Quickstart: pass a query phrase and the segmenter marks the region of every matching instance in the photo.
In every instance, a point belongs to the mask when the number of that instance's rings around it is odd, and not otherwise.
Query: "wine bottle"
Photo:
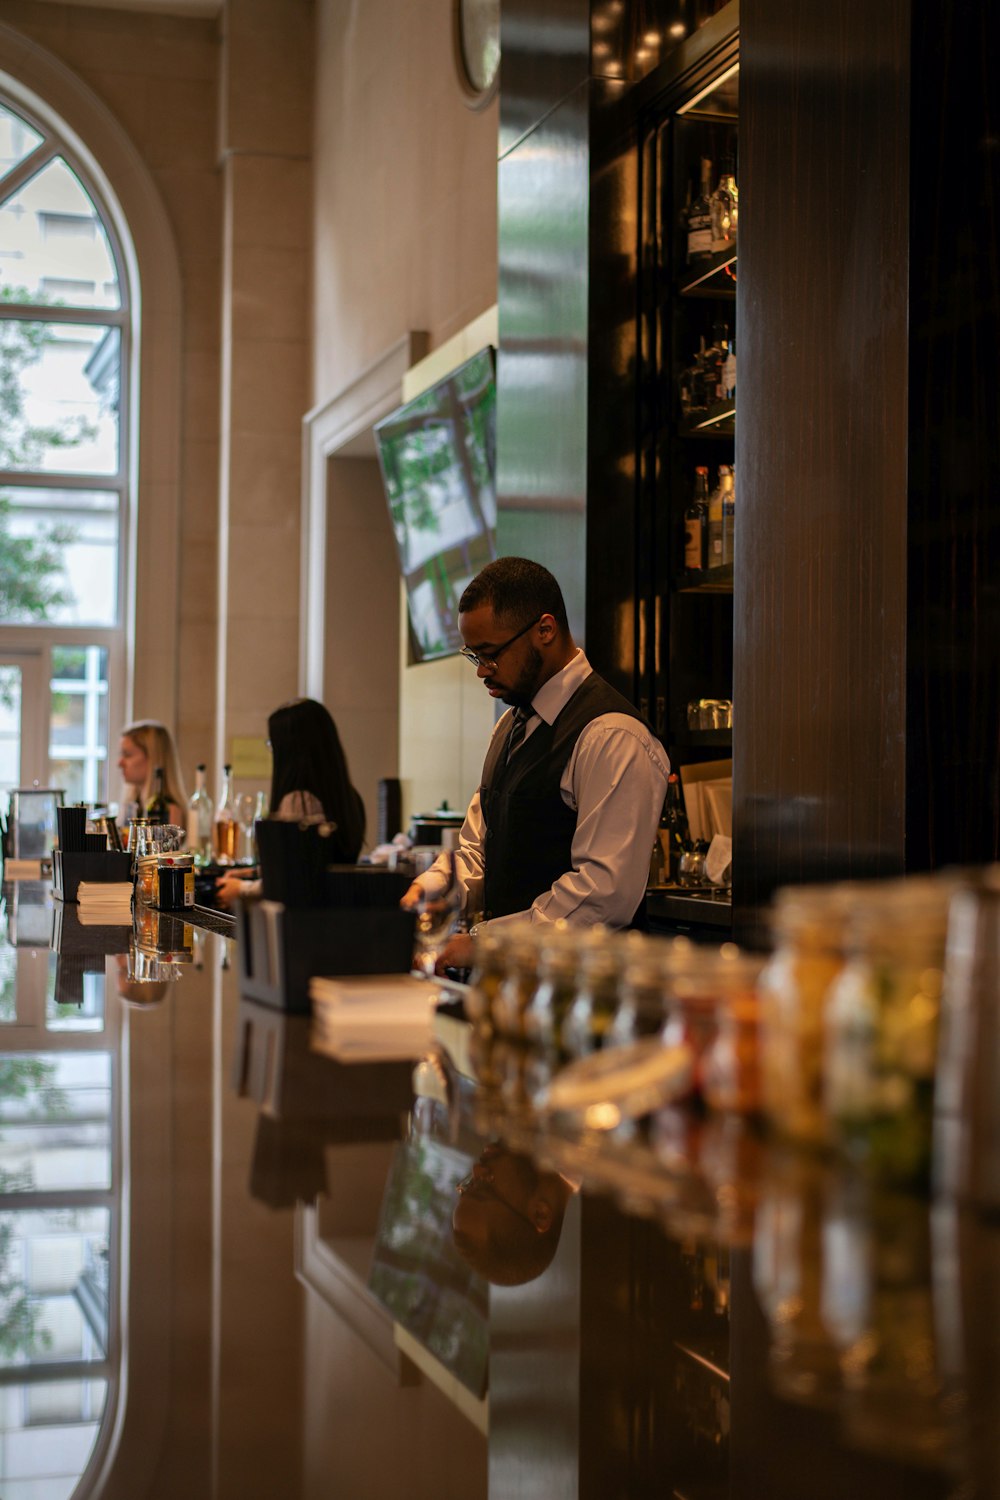
[[[671,882],[676,884],[680,857],[682,853],[691,848],[691,838],[686,814],[681,797],[681,786],[679,776],[672,772],[668,778],[666,797],[659,825],[659,838],[663,851],[665,870]]]
[[[700,572],[705,568],[708,516],[708,468],[699,466],[695,471],[695,485],[691,500],[684,514],[684,564],[687,572]]]
[[[232,786],[232,765],[226,764],[223,769],[223,781],[219,804],[212,827],[213,852],[217,863],[224,866],[232,865],[236,863],[239,826],[237,805]]]
[[[155,767],[154,774],[153,792],[146,805],[146,816],[155,824],[167,824],[169,820],[169,809],[164,787],[164,767]]]
[[[735,474],[733,470],[724,477],[724,486],[722,500],[722,564],[731,566],[734,562],[735,528]]]
[[[206,766],[202,763],[197,766],[195,790],[189,802],[187,825],[187,847],[194,855],[196,866],[203,867],[211,863],[214,804],[206,787]]]
[[[719,482],[709,498],[708,513],[708,530],[707,565],[709,569],[721,567],[723,562],[723,499],[726,487],[724,482],[729,475],[728,466],[719,466]]]
[[[716,252],[729,248],[737,239],[738,217],[738,192],[733,172],[732,158],[723,158],[719,182],[710,199],[710,214],[712,250]]]
[[[712,256],[712,234],[710,201],[712,164],[709,158],[701,158],[701,180],[699,192],[692,202],[687,218],[687,265],[696,265]]]

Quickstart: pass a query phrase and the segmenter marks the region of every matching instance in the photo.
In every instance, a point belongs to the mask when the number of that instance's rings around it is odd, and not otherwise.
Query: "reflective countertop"
[[[667,1111],[637,1132],[603,1136],[541,1127],[516,1088],[516,1070],[491,1068],[489,1090],[471,1079],[469,1027],[446,1013],[422,1062],[341,1064],[312,1049],[309,1021],[239,997],[233,943],[172,918],[155,932],[169,971],[138,961],[130,927],[88,929],[42,885],[5,886],[0,928],[0,1488],[4,1500],[53,1500],[66,1496],[327,1497],[349,1500],[462,1496],[810,1500],[849,1496],[962,1498],[1000,1495],[1000,1400],[997,1377],[1000,1234],[991,1224],[915,1197],[887,1197],[806,1159],[774,1152],[737,1121]]]

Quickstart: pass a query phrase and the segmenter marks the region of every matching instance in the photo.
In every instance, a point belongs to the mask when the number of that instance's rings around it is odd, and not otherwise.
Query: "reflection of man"
[[[558,1247],[566,1204],[576,1189],[556,1172],[541,1172],[528,1157],[516,1154],[499,1144],[486,1145],[470,1175],[458,1187],[459,1196],[452,1217],[454,1243],[460,1254],[476,1272],[497,1285],[519,1285],[539,1277],[552,1261]]]
[[[479,910],[491,925],[518,918],[627,927],[641,907],[669,769],[665,752],[626,699],[595,673],[571,636],[560,586],[549,570],[525,558],[504,557],[489,565],[466,588],[459,603],[459,625],[467,656],[491,697],[511,706],[493,731],[480,786],[469,807],[455,860],[468,911]],[[472,962],[472,941],[465,936],[453,938],[438,959],[438,966],[466,967]],[[444,874],[435,867],[411,886],[403,905],[414,905],[423,890],[433,898]]]

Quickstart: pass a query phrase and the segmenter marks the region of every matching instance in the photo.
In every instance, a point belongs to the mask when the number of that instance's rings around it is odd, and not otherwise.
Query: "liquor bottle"
[[[205,784],[206,768],[204,764],[199,764],[196,769],[196,781],[195,790],[189,802],[187,824],[187,847],[194,855],[196,866],[203,867],[211,863],[214,804]]]
[[[663,886],[666,879],[666,870],[664,850],[662,840],[657,836],[653,842],[649,866],[647,888],[652,890]]]
[[[681,786],[679,776],[672,772],[668,778],[666,797],[659,825],[658,835],[663,851],[665,871],[672,883],[676,885],[680,855],[691,848],[691,838],[686,814],[681,797]]]
[[[684,515],[685,530],[684,557],[685,568],[689,572],[700,572],[705,568],[708,516],[708,468],[699,466],[695,471],[695,485],[693,495]]]
[[[237,812],[237,804],[232,787],[232,766],[227,763],[224,767],[223,782],[219,805],[214,818],[212,834],[213,848],[216,862],[220,865],[231,865],[236,863],[239,822]]]
[[[734,562],[735,526],[735,474],[734,470],[724,476],[724,486],[722,500],[722,564],[731,566]]]
[[[734,340],[730,340],[727,352],[722,366],[721,399],[727,402],[735,402],[737,381],[735,345]]]
[[[164,767],[156,767],[154,773],[153,793],[146,805],[146,816],[155,824],[167,824],[169,820],[169,808],[164,789]]]
[[[723,562],[723,505],[726,486],[725,481],[729,476],[728,466],[720,466],[718,484],[711,494],[708,507],[708,532],[707,565],[709,569],[721,567]]]
[[[712,234],[710,201],[712,164],[709,158],[701,158],[701,180],[699,192],[693,200],[687,218],[687,265],[696,265],[712,256]]]
[[[738,217],[738,192],[734,176],[732,158],[723,158],[719,182],[710,199],[710,216],[712,243],[712,251],[717,252],[731,247],[737,239]]]

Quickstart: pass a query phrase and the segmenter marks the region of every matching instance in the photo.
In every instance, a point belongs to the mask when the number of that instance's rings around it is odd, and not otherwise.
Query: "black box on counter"
[[[101,852],[75,852],[57,848],[53,851],[53,894],[63,901],[76,902],[78,889],[81,882],[110,883],[131,881],[131,856],[126,852],[121,853],[105,850]]]
[[[240,994],[287,1012],[309,1013],[309,980],[322,975],[388,973],[408,973],[412,964],[415,914],[388,907],[286,908],[282,903],[265,900],[239,902],[237,921],[237,941]]]

